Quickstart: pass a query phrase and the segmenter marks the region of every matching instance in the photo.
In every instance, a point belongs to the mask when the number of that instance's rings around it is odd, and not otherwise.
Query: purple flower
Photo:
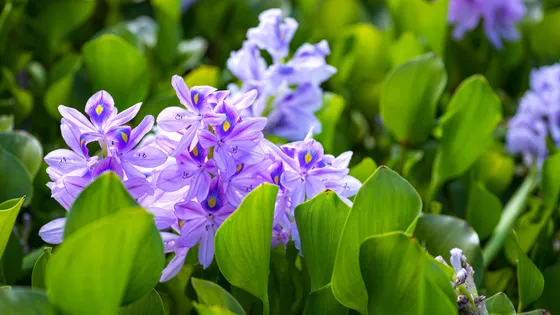
[[[214,256],[214,237],[218,228],[223,222],[235,209],[228,202],[221,183],[219,177],[214,177],[211,182],[209,192],[207,198],[201,202],[187,201],[175,204],[176,217],[184,222],[181,228],[181,237],[178,239],[177,244],[184,247],[192,247],[200,241],[198,259],[205,269],[211,264]]]
[[[249,117],[241,118],[237,105],[243,105],[247,103],[252,104],[256,96],[253,91],[245,94],[245,96],[234,104],[229,102],[227,99],[217,105],[215,111],[222,114],[226,117],[221,124],[211,124],[215,132],[213,133],[205,129],[200,131],[200,141],[203,148],[207,148],[214,147],[214,159],[219,170],[235,169],[239,163],[249,164],[254,164],[260,162],[264,157],[264,152],[258,143],[263,137],[262,131],[266,124],[266,118],[254,117]]]
[[[453,36],[456,40],[462,39],[465,33],[472,30],[477,26],[480,19],[483,18],[483,27],[486,35],[495,48],[500,50],[503,48],[502,39],[509,41],[515,41],[519,40],[519,33],[515,25],[520,22],[525,14],[526,10],[523,0],[495,0],[491,1],[477,0],[451,0],[449,7],[448,20],[450,24],[454,25]]]
[[[209,124],[213,125],[222,123],[226,119],[224,115],[213,111],[210,103],[213,99],[212,94],[217,89],[207,86],[195,86],[190,91],[183,79],[179,76],[175,75],[172,79],[172,84],[180,101],[186,108],[175,107],[169,107],[163,110],[159,115],[157,119],[158,126],[165,131],[174,132],[180,132],[182,135],[181,139],[173,152],[173,156],[179,155],[186,150],[190,152],[198,142],[198,138],[199,132]]]
[[[180,246],[178,243],[179,235],[172,233],[165,232],[161,232],[162,239],[164,243],[164,249],[165,253],[175,253],[174,257],[164,269],[160,278],[160,282],[165,282],[171,279],[177,275],[183,266],[190,247]]]
[[[548,153],[547,144],[547,137],[550,136],[554,141],[556,146],[560,146],[560,64],[553,65],[532,70],[530,78],[530,84],[531,90],[527,91],[521,100],[516,115],[509,121],[509,129],[506,138],[506,143],[508,151],[514,155],[521,155],[525,164],[528,166],[535,164],[540,168]]]
[[[282,11],[279,9],[270,9],[259,14],[259,27],[249,29],[247,33],[247,38],[261,48],[267,50],[273,58],[275,62],[279,62],[283,58],[287,56],[289,52],[289,45],[298,26],[298,24],[294,19],[287,17],[282,22]]]
[[[224,184],[224,190],[229,203],[234,207],[238,207],[245,196],[256,187],[267,180],[266,172],[272,161],[265,159],[253,165],[240,163],[234,168],[229,168],[222,172],[221,172]]]

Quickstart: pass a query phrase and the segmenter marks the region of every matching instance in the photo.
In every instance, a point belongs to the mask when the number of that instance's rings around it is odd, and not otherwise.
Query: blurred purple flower
[[[298,26],[298,24],[294,19],[287,17],[282,22],[282,11],[279,9],[270,9],[263,12],[259,15],[259,27],[249,29],[247,33],[247,38],[254,43],[261,49],[265,49],[270,53],[274,60],[274,62],[280,62],[280,60],[288,55],[289,51],[289,45]]]
[[[491,1],[481,0],[451,0],[449,5],[448,18],[449,23],[454,26],[453,37],[457,40],[462,39],[466,32],[470,31],[477,27],[480,19],[483,19],[483,28],[486,35],[495,48],[499,50],[503,49],[502,39],[509,41],[515,41],[519,40],[519,33],[515,25],[520,22],[525,14],[526,10],[523,0],[495,0]]]

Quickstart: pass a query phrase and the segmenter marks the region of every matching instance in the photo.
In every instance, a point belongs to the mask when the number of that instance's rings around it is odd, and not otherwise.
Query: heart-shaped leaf
[[[512,303],[507,296],[503,293],[498,293],[491,297],[486,300],[486,307],[489,314],[502,315],[516,315],[515,309]]]
[[[243,308],[235,298],[228,292],[217,284],[213,282],[196,278],[192,278],[191,280],[193,288],[197,294],[199,303],[209,306],[218,306],[229,310],[233,313],[240,315],[244,315],[246,314]]]
[[[412,59],[398,67],[388,74],[382,89],[380,101],[380,111],[384,126],[402,143],[419,143],[425,141],[433,128],[438,101],[445,87],[447,80],[447,76],[443,62],[436,54],[431,53]]]
[[[0,200],[7,200],[24,196],[26,196],[26,203],[30,202],[33,189],[30,175],[25,166],[12,154],[0,146],[0,188]],[[0,245],[2,244],[0,236]]]
[[[65,313],[78,314],[116,314],[122,304],[129,303],[140,298],[152,290],[159,280],[164,263],[163,243],[153,221],[153,216],[141,208],[132,208],[109,215],[81,228],[68,237],[57,249],[47,267],[46,282],[48,289],[49,300]],[[148,266],[150,270],[135,270],[137,260],[144,266]],[[155,243],[160,246],[150,246]]]
[[[421,212],[422,204],[420,197],[409,183],[395,172],[382,165],[363,185],[355,197],[353,206],[345,223],[338,246],[332,278],[332,286],[333,292],[338,301],[345,306],[356,310],[363,314],[367,314],[368,302],[368,297],[366,289],[359,267],[359,250],[361,242],[368,237],[394,231],[407,231]]]
[[[38,140],[33,136],[25,131],[16,131],[14,132],[0,132],[0,147],[6,150],[16,157],[26,168],[32,178],[34,178],[38,171],[42,163],[43,155],[42,147]]]
[[[404,315],[423,314],[457,314],[456,297],[450,281],[449,268],[437,262],[421,248],[417,242],[401,232],[394,232],[368,238],[362,243],[360,251],[360,267],[367,290],[368,296],[368,314],[400,314]]]
[[[224,276],[231,284],[252,294],[263,302],[264,313],[269,314],[268,283],[273,217],[278,187],[265,183],[256,188],[245,197],[237,210],[226,219],[217,231],[215,237],[215,256],[220,270]]]

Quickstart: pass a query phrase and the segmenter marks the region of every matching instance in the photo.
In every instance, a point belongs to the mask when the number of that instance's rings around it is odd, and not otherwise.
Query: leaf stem
[[[484,248],[483,253],[484,267],[486,268],[496,256],[502,247],[505,240],[511,229],[525,206],[528,197],[537,185],[539,180],[537,174],[538,173],[536,167],[533,167],[521,185],[505,206],[502,215],[498,224],[495,228],[491,237]]]

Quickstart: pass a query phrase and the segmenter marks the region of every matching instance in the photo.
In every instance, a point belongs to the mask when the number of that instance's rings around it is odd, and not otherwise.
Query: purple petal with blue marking
[[[172,76],[172,85],[181,104],[188,108],[192,113],[198,113],[197,109],[192,102],[191,92],[182,77],[177,75]]]
[[[117,110],[114,105],[114,101],[111,95],[107,91],[101,90],[96,93],[90,97],[86,104],[85,111],[89,116],[93,124],[99,131],[103,131],[105,127],[109,121],[115,115]]]
[[[131,127],[127,126],[123,126],[121,127],[117,127],[110,130],[107,135],[107,138],[111,140],[112,142],[118,149],[120,151],[126,147],[127,147],[131,139]]]

